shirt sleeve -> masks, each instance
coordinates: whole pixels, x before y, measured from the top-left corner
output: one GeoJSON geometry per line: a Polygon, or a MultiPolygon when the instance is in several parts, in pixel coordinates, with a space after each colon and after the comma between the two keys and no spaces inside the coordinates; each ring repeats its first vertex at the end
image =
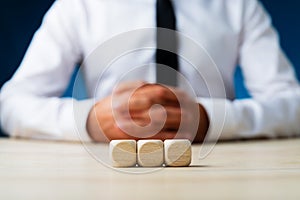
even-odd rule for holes
{"type": "Polygon", "coordinates": [[[81,60],[81,54],[79,40],[76,34],[76,26],[74,21],[76,13],[75,1],[69,0],[58,0],[52,6],[45,16],[42,25],[35,34],[31,43],[20,66],[10,81],[5,84],[1,90],[0,102],[1,120],[2,126],[5,132],[14,137],[20,137],[40,139],[69,140],[79,140],[79,138],[86,140],[90,140],[85,129],[85,125],[88,113],[93,104],[92,100],[77,101],[71,98],[59,98],[67,86],[75,66],[81,60]],[[75,106],[81,113],[80,117],[75,120],[73,111],[75,106]]]}
{"type": "Polygon", "coordinates": [[[257,0],[245,1],[243,19],[243,27],[241,33],[239,63],[242,69],[245,79],[246,86],[253,98],[248,99],[231,101],[222,99],[217,99],[199,98],[198,101],[206,108],[210,121],[210,126],[207,140],[252,138],[263,137],[271,138],[278,137],[286,137],[300,135],[300,93],[299,84],[296,78],[293,67],[284,54],[280,46],[278,34],[272,26],[271,19],[262,6],[257,0]]]}

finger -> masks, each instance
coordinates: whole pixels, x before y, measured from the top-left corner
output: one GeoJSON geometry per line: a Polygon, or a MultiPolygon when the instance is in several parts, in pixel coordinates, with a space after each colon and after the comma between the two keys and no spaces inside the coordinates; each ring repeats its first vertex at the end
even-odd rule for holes
{"type": "MultiPolygon", "coordinates": [[[[130,134],[125,133],[125,132],[120,131],[110,138],[110,140],[123,139],[132,139],[136,140],[145,139],[156,139],[163,140],[163,141],[167,139],[172,139],[176,138],[176,135],[177,133],[173,131],[163,131],[158,133],[154,135],[149,137],[144,135],[133,136],[130,134]]],[[[186,138],[180,138],[183,139],[188,139],[186,138]]]]}
{"type": "MultiPolygon", "coordinates": [[[[154,84],[148,84],[143,87],[139,88],[136,92],[137,95],[142,96],[146,96],[152,99],[153,103],[155,103],[163,105],[165,101],[166,102],[176,102],[178,101],[176,95],[168,88],[160,85],[154,84]]],[[[133,97],[135,95],[134,93],[133,97]]]]}
{"type": "Polygon", "coordinates": [[[169,105],[170,106],[181,106],[185,107],[189,105],[195,100],[191,99],[187,93],[177,88],[171,87],[167,87],[155,84],[149,85],[151,84],[147,84],[137,90],[135,94],[149,97],[152,101],[152,103],[159,104],[165,106],[169,105]]]}
{"type": "Polygon", "coordinates": [[[140,138],[134,137],[124,132],[120,129],[116,129],[118,130],[113,132],[115,133],[111,134],[111,133],[105,135],[109,135],[109,137],[107,136],[109,140],[118,140],[122,139],[131,140],[137,140],[140,138]]]}
{"type": "Polygon", "coordinates": [[[122,93],[116,94],[113,99],[112,101],[112,105],[113,109],[119,112],[125,112],[129,113],[129,111],[130,109],[135,110],[139,110],[146,109],[151,106],[150,103],[151,105],[150,99],[145,96],[136,97],[134,98],[130,95],[132,95],[132,92],[130,91],[125,91],[122,93]]]}
{"type": "Polygon", "coordinates": [[[186,139],[191,141],[191,143],[194,139],[196,135],[197,134],[192,132],[186,131],[178,131],[174,138],[172,139],[186,139]]]}
{"type": "Polygon", "coordinates": [[[146,139],[158,139],[162,140],[171,139],[187,139],[191,141],[193,141],[194,137],[194,135],[189,133],[190,132],[186,132],[170,131],[162,131],[157,134],[149,138],[146,139]]]}
{"type": "Polygon", "coordinates": [[[122,120],[118,120],[118,122],[116,123],[118,127],[119,128],[124,132],[133,137],[141,137],[145,138],[152,137],[163,129],[163,123],[159,124],[155,124],[151,123],[150,125],[149,123],[146,125],[144,127],[142,123],[137,123],[134,121],[130,119],[129,120],[123,119],[122,120]]]}
{"type": "Polygon", "coordinates": [[[179,90],[174,90],[174,92],[178,94],[175,95],[170,89],[159,86],[148,84],[146,84],[140,88],[131,96],[131,92],[126,92],[120,95],[116,95],[114,99],[113,106],[116,109],[120,112],[128,116],[134,112],[139,112],[148,111],[152,106],[157,104],[166,107],[175,107],[179,108],[181,106],[184,108],[192,107],[190,106],[196,103],[192,101],[184,93],[179,90]],[[176,95],[180,96],[180,106],[176,95]]]}
{"type": "Polygon", "coordinates": [[[161,140],[177,138],[178,139],[187,139],[191,141],[193,141],[196,135],[196,132],[192,132],[188,130],[182,130],[184,129],[177,130],[173,130],[163,129],[159,131],[157,130],[153,130],[153,126],[151,127],[138,127],[132,123],[133,122],[127,121],[130,122],[125,125],[124,123],[122,127],[117,127],[117,130],[114,130],[114,134],[109,134],[114,138],[109,138],[112,139],[136,139],[134,140],[141,139],[163,139],[161,140]]]}
{"type": "Polygon", "coordinates": [[[143,126],[144,127],[150,125],[154,127],[153,129],[157,130],[157,127],[162,127],[162,130],[178,130],[179,128],[186,129],[188,130],[190,125],[192,125],[192,116],[193,114],[188,112],[185,110],[178,108],[170,107],[166,107],[168,108],[155,108],[150,110],[142,111],[143,112],[139,111],[130,112],[130,114],[124,114],[122,115],[123,119],[130,120],[132,119],[134,121],[131,123],[135,123],[139,126],[143,126]]]}
{"type": "MultiPolygon", "coordinates": [[[[178,107],[179,105],[178,98],[184,99],[179,101],[183,102],[187,101],[185,97],[185,93],[179,90],[175,89],[170,89],[159,85],[151,84],[145,84],[138,88],[132,95],[132,91],[127,91],[120,96],[121,95],[115,98],[119,98],[115,101],[117,106],[120,110],[121,111],[127,111],[129,107],[130,112],[131,111],[136,111],[145,109],[149,109],[152,105],[157,104],[164,106],[171,106],[178,107]]],[[[127,86],[131,88],[131,83],[125,83],[122,87],[126,88],[127,86]]],[[[121,88],[120,91],[126,91],[121,88]]]]}
{"type": "Polygon", "coordinates": [[[126,91],[134,91],[136,89],[141,87],[147,83],[143,81],[127,81],[129,82],[124,82],[116,86],[116,89],[115,87],[114,92],[118,94],[121,93],[125,92],[126,91]]]}
{"type": "Polygon", "coordinates": [[[154,103],[151,99],[151,97],[144,95],[135,95],[129,99],[127,106],[129,108],[130,112],[139,111],[148,110],[154,103]]]}
{"type": "Polygon", "coordinates": [[[142,135],[133,136],[130,134],[128,134],[120,130],[116,132],[114,132],[116,133],[109,138],[110,140],[123,139],[131,139],[135,140],[146,139],[156,139],[163,140],[163,141],[167,139],[187,139],[191,141],[191,142],[193,141],[195,137],[194,135],[187,132],[181,133],[179,133],[175,131],[162,131],[154,135],[149,137],[142,135]]]}
{"type": "Polygon", "coordinates": [[[139,124],[146,126],[148,122],[149,123],[159,124],[163,121],[165,121],[164,126],[164,128],[173,129],[178,129],[181,124],[187,124],[191,121],[192,115],[192,114],[185,110],[180,108],[174,107],[166,107],[162,108],[154,108],[150,110],[152,111],[138,112],[130,112],[130,116],[133,120],[141,122],[139,124]]]}
{"type": "Polygon", "coordinates": [[[151,137],[147,138],[148,139],[159,139],[165,141],[163,140],[170,139],[174,139],[176,136],[177,132],[175,131],[162,131],[156,134],[151,137]]]}
{"type": "Polygon", "coordinates": [[[167,103],[166,101],[155,100],[154,98],[156,98],[154,94],[149,93],[149,94],[144,93],[140,93],[134,94],[130,97],[131,93],[127,92],[124,93],[120,95],[116,95],[116,97],[114,100],[114,106],[112,106],[120,112],[123,112],[128,114],[130,110],[130,112],[135,112],[144,111],[149,109],[154,105],[156,104],[161,105],[169,105],[176,106],[176,104],[167,103]]]}
{"type": "Polygon", "coordinates": [[[169,87],[163,86],[169,93],[169,95],[165,97],[169,100],[175,100],[175,99],[177,100],[186,102],[187,100],[191,100],[188,94],[184,91],[179,88],[175,87],[167,86],[169,87]]]}
{"type": "MultiPolygon", "coordinates": [[[[183,112],[180,108],[176,107],[165,107],[164,113],[165,111],[167,116],[164,127],[167,128],[172,129],[177,129],[180,125],[182,122],[183,118],[182,116],[183,112]]],[[[160,121],[161,116],[163,116],[162,111],[160,110],[157,111],[157,113],[155,109],[151,114],[151,118],[156,122],[160,121]]]]}

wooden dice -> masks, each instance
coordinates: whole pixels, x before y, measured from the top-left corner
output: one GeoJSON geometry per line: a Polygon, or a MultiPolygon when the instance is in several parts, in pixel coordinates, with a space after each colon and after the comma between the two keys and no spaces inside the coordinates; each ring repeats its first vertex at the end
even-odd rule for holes
{"type": "Polygon", "coordinates": [[[110,157],[112,164],[112,166],[117,167],[131,167],[136,165],[136,158],[137,160],[136,151],[136,141],[134,140],[112,140],[110,143],[110,157]]]}
{"type": "Polygon", "coordinates": [[[185,166],[189,166],[191,162],[191,144],[189,140],[184,140],[176,139],[174,140],[165,140],[164,143],[165,166],[181,167],[185,166]]]}
{"type": "Polygon", "coordinates": [[[161,167],[164,163],[165,166],[180,167],[189,166],[191,162],[191,144],[189,140],[179,139],[172,140],[166,140],[163,142],[160,140],[140,140],[137,142],[134,140],[112,140],[110,144],[110,155],[112,166],[117,167],[130,167],[138,165],[142,167],[161,167]]]}
{"type": "Polygon", "coordinates": [[[164,145],[162,141],[160,140],[139,140],[137,143],[138,156],[137,154],[138,162],[139,166],[148,167],[159,167],[163,165],[164,161],[164,145]]]}

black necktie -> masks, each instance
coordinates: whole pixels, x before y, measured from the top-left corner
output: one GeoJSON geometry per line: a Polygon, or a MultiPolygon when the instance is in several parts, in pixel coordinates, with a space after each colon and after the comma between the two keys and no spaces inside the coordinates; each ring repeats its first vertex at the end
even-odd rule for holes
{"type": "Polygon", "coordinates": [[[177,40],[176,33],[172,30],[176,30],[176,19],[175,14],[171,0],[157,0],[156,11],[157,28],[161,28],[172,29],[169,30],[157,29],[157,40],[156,61],[157,65],[156,70],[157,71],[156,75],[158,83],[173,86],[177,86],[177,72],[178,68],[177,45],[177,40]],[[159,65],[165,65],[170,67],[175,70],[171,70],[165,67],[159,65]]]}

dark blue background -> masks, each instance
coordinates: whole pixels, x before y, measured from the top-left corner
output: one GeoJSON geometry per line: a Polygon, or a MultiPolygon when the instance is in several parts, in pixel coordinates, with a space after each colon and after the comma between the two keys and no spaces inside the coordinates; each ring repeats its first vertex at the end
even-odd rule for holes
{"type": "MultiPolygon", "coordinates": [[[[49,8],[53,2],[53,0],[1,0],[0,5],[0,71],[0,86],[10,78],[20,63],[35,31],[40,25],[43,15],[49,8]]],[[[300,76],[300,50],[300,44],[299,40],[300,32],[300,13],[299,11],[300,1],[292,0],[279,1],[273,0],[261,0],[273,18],[273,23],[279,32],[281,37],[281,43],[284,50],[296,68],[298,79],[300,76]]],[[[242,83],[242,77],[240,71],[238,70],[235,80],[236,82],[237,98],[246,98],[248,95],[242,83]]],[[[70,94],[70,90],[69,90],[66,95],[70,94]]]]}

